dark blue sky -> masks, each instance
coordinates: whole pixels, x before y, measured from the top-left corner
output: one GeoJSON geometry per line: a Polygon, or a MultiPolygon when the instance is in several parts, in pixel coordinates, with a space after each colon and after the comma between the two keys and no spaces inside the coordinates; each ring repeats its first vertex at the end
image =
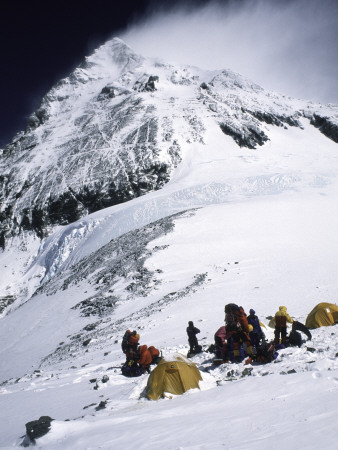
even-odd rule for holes
{"type": "Polygon", "coordinates": [[[171,7],[178,3],[187,3],[195,6],[205,2],[196,0],[189,2],[152,0],[33,0],[2,0],[0,4],[0,32],[1,54],[0,85],[0,148],[9,142],[16,132],[25,128],[27,116],[36,109],[41,98],[59,79],[65,76],[99,45],[112,36],[118,35],[131,23],[142,19],[154,5],[171,7]]]}
{"type": "Polygon", "coordinates": [[[330,102],[338,103],[338,68],[337,57],[338,49],[338,0],[119,0],[1,0],[0,5],[0,43],[1,47],[0,86],[0,148],[9,143],[14,134],[26,128],[26,119],[37,107],[43,95],[58,81],[69,74],[82,60],[107,39],[116,36],[121,37],[138,52],[146,56],[161,56],[168,61],[199,65],[206,68],[231,68],[267,88],[289,95],[325,103],[330,102]]]}

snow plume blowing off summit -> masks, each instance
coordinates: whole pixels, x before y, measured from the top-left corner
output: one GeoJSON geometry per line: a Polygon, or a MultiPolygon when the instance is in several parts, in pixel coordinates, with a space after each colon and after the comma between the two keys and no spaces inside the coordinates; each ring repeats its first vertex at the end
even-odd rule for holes
{"type": "Polygon", "coordinates": [[[137,52],[147,56],[157,56],[171,62],[195,65],[209,69],[220,69],[229,68],[246,76],[267,88],[295,97],[326,103],[330,102],[338,103],[338,66],[336,57],[338,50],[338,33],[336,25],[338,14],[338,3],[334,0],[289,0],[281,2],[264,0],[241,0],[237,1],[211,1],[203,4],[189,1],[173,3],[169,10],[167,6],[161,8],[161,2],[153,2],[146,20],[132,23],[121,38],[137,52]]]}

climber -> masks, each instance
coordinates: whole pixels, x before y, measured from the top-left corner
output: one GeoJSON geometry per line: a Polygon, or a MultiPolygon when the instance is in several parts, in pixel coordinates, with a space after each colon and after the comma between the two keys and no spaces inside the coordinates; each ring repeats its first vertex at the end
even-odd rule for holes
{"type": "Polygon", "coordinates": [[[135,331],[133,331],[127,330],[124,335],[123,337],[121,346],[123,353],[127,354],[130,349],[137,349],[138,344],[140,337],[140,335],[135,331]]]}
{"type": "Polygon", "coordinates": [[[247,318],[249,326],[250,325],[252,325],[253,329],[253,330],[249,332],[249,336],[252,344],[253,346],[258,347],[261,340],[265,338],[265,336],[261,328],[261,326],[258,318],[255,314],[255,310],[251,309],[250,308],[249,315],[247,318]]]}
{"type": "Polygon", "coordinates": [[[225,361],[227,358],[227,345],[226,341],[227,335],[226,328],[225,326],[221,326],[216,332],[214,336],[215,346],[216,350],[215,353],[216,359],[221,359],[225,361]]]}
{"type": "Polygon", "coordinates": [[[148,345],[141,345],[135,353],[135,359],[137,362],[142,373],[149,372],[150,372],[149,366],[152,364],[152,359],[153,361],[152,355],[147,346],[148,345]]]}
{"type": "Polygon", "coordinates": [[[280,306],[274,317],[275,319],[275,344],[279,344],[280,342],[280,336],[281,338],[281,343],[284,344],[286,343],[287,331],[287,322],[292,324],[293,323],[293,319],[291,318],[287,312],[287,308],[284,306],[280,306]]]}
{"type": "Polygon", "coordinates": [[[161,359],[160,355],[160,351],[156,348],[153,346],[149,346],[148,349],[152,357],[152,361],[151,364],[158,364],[158,363],[161,359]]]}
{"type": "Polygon", "coordinates": [[[225,322],[228,340],[228,351],[231,362],[241,362],[245,358],[246,354],[251,358],[254,354],[254,353],[249,336],[249,331],[250,331],[246,313],[242,307],[232,303],[225,305],[225,322]]]}
{"type": "Polygon", "coordinates": [[[199,353],[202,351],[202,347],[198,344],[198,340],[197,339],[196,334],[200,333],[200,330],[194,326],[193,322],[189,320],[188,325],[186,331],[188,335],[188,340],[190,347],[189,354],[194,354],[199,353]]]}

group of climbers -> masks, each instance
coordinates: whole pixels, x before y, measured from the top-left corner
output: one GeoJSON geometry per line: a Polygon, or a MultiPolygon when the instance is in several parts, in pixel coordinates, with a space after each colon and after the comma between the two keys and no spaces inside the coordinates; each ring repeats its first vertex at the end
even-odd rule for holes
{"type": "Polygon", "coordinates": [[[280,306],[273,319],[275,324],[274,339],[272,342],[267,342],[266,338],[261,326],[260,322],[253,309],[250,309],[248,317],[242,307],[232,303],[230,303],[225,306],[225,325],[220,327],[216,332],[214,336],[214,348],[216,361],[223,362],[242,362],[244,359],[246,363],[256,362],[259,363],[265,363],[273,361],[278,355],[277,350],[290,346],[301,345],[302,341],[301,335],[297,331],[301,331],[307,335],[308,339],[311,339],[311,333],[304,325],[292,319],[289,315],[285,306],[280,306]],[[292,323],[292,330],[289,336],[287,336],[287,323],[292,323]]]}
{"type": "Polygon", "coordinates": [[[135,331],[127,330],[124,335],[122,341],[121,347],[123,352],[126,356],[126,361],[122,367],[122,371],[123,375],[132,377],[141,375],[146,372],[150,373],[150,365],[157,363],[160,358],[160,353],[158,349],[153,346],[141,345],[139,343],[140,335],[135,331]]]}
{"type": "MultiPolygon", "coordinates": [[[[273,361],[278,355],[277,350],[290,346],[302,346],[302,337],[298,331],[304,332],[310,341],[312,335],[306,326],[292,319],[289,315],[285,306],[281,306],[272,319],[275,328],[273,341],[268,342],[254,309],[250,309],[248,316],[242,307],[233,303],[225,304],[225,324],[216,331],[212,348],[215,354],[215,364],[226,362],[238,363],[245,360],[245,363],[265,363],[273,361]],[[287,323],[292,324],[292,331],[287,336],[287,323]]],[[[135,331],[126,330],[122,340],[122,350],[126,357],[126,361],[121,369],[124,376],[138,376],[146,372],[150,373],[150,365],[158,363],[161,358],[159,350],[153,346],[139,345],[140,335],[135,331]]],[[[190,320],[186,329],[189,345],[188,358],[202,351],[202,346],[198,344],[197,334],[201,332],[190,320]]]]}

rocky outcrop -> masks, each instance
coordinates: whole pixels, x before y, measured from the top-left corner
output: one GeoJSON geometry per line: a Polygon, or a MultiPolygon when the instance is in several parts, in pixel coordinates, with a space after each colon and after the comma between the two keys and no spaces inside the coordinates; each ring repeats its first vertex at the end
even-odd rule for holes
{"type": "Polygon", "coordinates": [[[146,76],[143,77],[143,80],[137,80],[133,88],[135,91],[142,92],[152,92],[156,90],[156,87],[155,82],[157,83],[159,82],[159,78],[158,76],[150,75],[147,81],[143,81],[146,76]]]}
{"type": "Polygon", "coordinates": [[[8,295],[6,296],[0,297],[0,314],[8,308],[11,304],[15,302],[16,298],[16,297],[12,295],[8,295]]]}
{"type": "Polygon", "coordinates": [[[29,422],[25,424],[26,430],[26,435],[21,445],[25,447],[36,444],[36,439],[40,438],[49,432],[51,427],[51,422],[55,419],[53,419],[48,416],[41,416],[38,420],[34,420],[29,422]]]}
{"type": "Polygon", "coordinates": [[[298,118],[301,115],[297,112],[295,116],[290,116],[282,115],[280,116],[269,112],[259,111],[245,111],[243,108],[243,112],[247,112],[258,120],[267,124],[279,126],[281,127],[287,125],[294,127],[298,127],[302,128],[298,118]]]}
{"type": "Polygon", "coordinates": [[[242,129],[237,129],[233,126],[231,124],[221,123],[220,126],[221,129],[224,134],[231,136],[240,147],[246,147],[250,149],[256,149],[257,144],[261,146],[269,139],[267,135],[262,131],[261,131],[249,126],[242,129]]]}
{"type": "Polygon", "coordinates": [[[335,142],[338,143],[338,125],[337,121],[333,123],[333,120],[328,117],[324,117],[314,113],[310,121],[312,125],[313,125],[317,128],[326,136],[335,142]]]}

